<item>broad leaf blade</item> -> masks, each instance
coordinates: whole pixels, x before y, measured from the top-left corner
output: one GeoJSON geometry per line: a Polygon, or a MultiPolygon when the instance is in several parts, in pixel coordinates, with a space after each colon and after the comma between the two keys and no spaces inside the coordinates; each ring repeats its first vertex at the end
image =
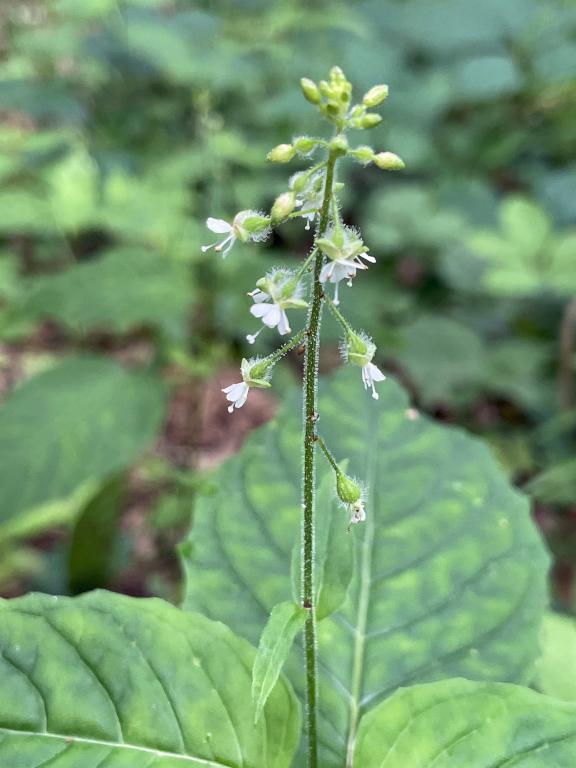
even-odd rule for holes
{"type": "Polygon", "coordinates": [[[0,765],[30,768],[45,764],[91,768],[104,763],[112,768],[182,768],[187,765],[235,768],[288,768],[299,734],[299,711],[294,696],[285,682],[280,682],[271,694],[260,725],[254,726],[254,713],[250,703],[250,684],[254,650],[224,626],[197,615],[184,613],[159,600],[138,600],[102,592],[71,599],[35,595],[0,604],[0,765]]]}
{"type": "MultiPolygon", "coordinates": [[[[350,458],[350,472],[368,484],[367,523],[352,529],[357,564],[346,602],[339,611],[318,624],[322,761],[323,768],[341,767],[361,715],[404,685],[456,676],[524,683],[531,678],[537,651],[537,632],[545,605],[547,557],[538,534],[530,520],[527,499],[511,488],[486,446],[468,435],[415,417],[401,388],[391,380],[381,387],[379,403],[364,395],[359,377],[341,371],[320,397],[323,436],[336,456],[350,458]]],[[[217,474],[218,494],[197,504],[189,546],[184,548],[187,577],[186,606],[230,623],[234,630],[256,643],[273,605],[291,598],[290,564],[292,548],[299,535],[300,411],[297,397],[288,401],[276,422],[259,431],[217,474]]],[[[302,692],[301,654],[293,654],[286,667],[296,688],[302,692]]]]}
{"type": "Polygon", "coordinates": [[[161,381],[149,374],[133,373],[106,359],[87,357],[68,360],[28,381],[13,393],[0,409],[0,536],[9,535],[11,529],[21,526],[19,515],[51,501],[66,499],[88,480],[101,480],[131,464],[155,437],[163,416],[165,401],[165,389],[161,381]]]}
{"type": "Polygon", "coordinates": [[[432,684],[403,689],[363,718],[360,728],[353,763],[354,768],[480,768],[492,767],[537,768],[562,768],[576,764],[576,706],[563,703],[518,686],[492,683],[476,683],[459,679],[454,679],[432,684]]]}
{"type": "Polygon", "coordinates": [[[252,678],[252,698],[255,705],[255,721],[259,721],[264,706],[281,673],[283,666],[290,651],[295,637],[305,624],[308,611],[292,602],[284,602],[274,607],[262,634],[254,664],[252,678]]]}

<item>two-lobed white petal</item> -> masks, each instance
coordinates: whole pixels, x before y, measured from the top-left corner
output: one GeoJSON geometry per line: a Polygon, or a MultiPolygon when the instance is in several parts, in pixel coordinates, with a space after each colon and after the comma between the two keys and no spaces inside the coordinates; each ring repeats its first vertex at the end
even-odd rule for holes
{"type": "Polygon", "coordinates": [[[206,226],[213,232],[220,234],[226,234],[232,232],[233,228],[231,224],[221,219],[210,217],[206,221],[206,226]]]}

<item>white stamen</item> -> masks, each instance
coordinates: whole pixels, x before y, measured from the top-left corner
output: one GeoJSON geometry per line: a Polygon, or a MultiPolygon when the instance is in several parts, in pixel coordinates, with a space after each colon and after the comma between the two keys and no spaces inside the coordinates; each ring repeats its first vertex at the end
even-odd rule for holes
{"type": "Polygon", "coordinates": [[[259,334],[262,332],[263,328],[261,328],[254,334],[249,334],[246,336],[246,340],[247,340],[249,344],[254,344],[259,334]]]}

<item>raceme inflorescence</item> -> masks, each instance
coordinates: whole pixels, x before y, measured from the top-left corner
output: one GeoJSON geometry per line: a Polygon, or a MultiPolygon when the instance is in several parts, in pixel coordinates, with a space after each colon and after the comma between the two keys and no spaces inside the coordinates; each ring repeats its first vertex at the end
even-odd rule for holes
{"type": "Polygon", "coordinates": [[[290,176],[287,190],[277,197],[269,213],[251,210],[239,211],[231,221],[209,217],[205,224],[222,239],[203,247],[203,252],[212,249],[226,258],[237,240],[244,243],[264,241],[273,229],[295,219],[304,219],[306,230],[315,229],[310,252],[298,269],[276,268],[258,280],[248,295],[252,298],[251,315],[262,323],[260,329],[246,337],[252,345],[264,329],[276,329],[280,337],[291,334],[290,312],[307,309],[306,327],[291,337],[269,356],[241,360],[241,380],[224,388],[230,414],[244,405],[252,388],[269,388],[274,365],[289,351],[302,345],[305,349],[303,385],[304,416],[303,433],[301,607],[306,610],[305,651],[307,754],[310,768],[317,766],[317,728],[316,621],[314,600],[315,480],[316,448],[317,444],[334,471],[336,494],[349,511],[350,525],[363,522],[366,518],[361,484],[346,474],[343,464],[339,464],[318,432],[317,391],[322,306],[326,305],[342,329],[341,353],[346,363],[360,368],[363,386],[377,400],[376,384],[386,378],[373,361],[377,348],[368,334],[354,329],[340,308],[340,282],[351,288],[356,278],[376,262],[357,229],[343,222],[338,195],[343,186],[336,178],[337,163],[348,158],[364,166],[372,164],[383,170],[398,171],[405,165],[396,154],[387,151],[377,152],[368,145],[350,146],[347,135],[350,129],[365,130],[378,125],[383,118],[372,110],[384,102],[388,94],[387,85],[376,85],[367,92],[359,103],[352,103],[352,86],[340,68],[333,66],[328,79],[316,83],[306,77],[301,80],[303,95],[333,125],[333,135],[329,139],[301,136],[273,148],[268,155],[269,161],[285,164],[296,158],[311,160],[311,166],[290,176]]]}

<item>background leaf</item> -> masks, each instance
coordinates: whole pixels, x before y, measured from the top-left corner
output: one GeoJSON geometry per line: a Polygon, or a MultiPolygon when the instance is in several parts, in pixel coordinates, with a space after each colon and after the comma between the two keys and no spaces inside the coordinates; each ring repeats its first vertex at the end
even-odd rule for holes
{"type": "MultiPolygon", "coordinates": [[[[329,384],[324,383],[319,409],[324,438],[336,457],[349,457],[351,472],[367,483],[367,522],[351,532],[355,544],[357,568],[343,609],[318,624],[321,713],[322,766],[340,768],[361,716],[400,686],[457,675],[486,680],[529,681],[537,651],[537,633],[545,601],[547,556],[529,517],[526,500],[511,488],[487,448],[472,437],[413,416],[403,391],[391,380],[381,387],[379,403],[362,395],[360,377],[344,370],[329,384]]],[[[217,494],[197,504],[189,543],[183,550],[187,579],[185,606],[228,621],[237,632],[256,642],[274,604],[290,598],[289,564],[293,545],[298,539],[300,502],[299,481],[300,446],[298,397],[289,400],[277,420],[248,440],[240,454],[229,461],[216,476],[217,494]]],[[[295,653],[286,666],[297,689],[302,691],[301,660],[295,653]]]]}
{"type": "Polygon", "coordinates": [[[488,766],[516,766],[520,768],[562,768],[573,764],[576,759],[576,707],[548,698],[528,689],[512,685],[476,683],[464,680],[447,680],[429,685],[417,686],[400,691],[365,717],[361,724],[354,759],[354,768],[425,768],[484,768],[488,766]]]}
{"type": "Polygon", "coordinates": [[[138,326],[158,328],[174,336],[182,336],[185,330],[185,322],[192,295],[185,266],[143,248],[119,248],[108,252],[96,260],[75,266],[56,275],[38,279],[28,299],[28,311],[37,318],[49,318],[60,322],[75,334],[84,334],[91,330],[106,330],[118,333],[124,333],[138,326]]]}
{"type": "Polygon", "coordinates": [[[154,439],[163,417],[166,390],[162,382],[150,374],[130,372],[110,360],[85,357],[67,360],[25,383],[11,395],[0,409],[0,535],[8,535],[10,526],[21,526],[20,514],[50,501],[65,499],[88,480],[101,480],[131,464],[154,439]]]}
{"type": "Polygon", "coordinates": [[[102,486],[79,513],[72,532],[69,548],[68,559],[69,585],[72,593],[76,594],[108,584],[111,573],[115,549],[115,543],[125,492],[126,477],[122,474],[112,478],[102,486]]]}
{"type": "Polygon", "coordinates": [[[159,600],[138,600],[99,591],[73,600],[37,595],[0,603],[0,764],[30,768],[49,763],[87,768],[105,763],[114,768],[140,768],[144,765],[178,768],[185,765],[237,768],[288,768],[299,733],[299,711],[295,697],[285,682],[280,682],[272,692],[261,723],[256,727],[250,699],[251,669],[255,652],[247,643],[234,636],[228,628],[198,615],[184,613],[159,600]]]}
{"type": "Polygon", "coordinates": [[[398,347],[393,356],[402,364],[417,387],[425,404],[446,402],[447,399],[460,403],[470,401],[477,392],[477,382],[482,377],[485,363],[485,353],[482,338],[470,329],[448,318],[433,316],[421,316],[403,327],[398,334],[398,347]]]}

